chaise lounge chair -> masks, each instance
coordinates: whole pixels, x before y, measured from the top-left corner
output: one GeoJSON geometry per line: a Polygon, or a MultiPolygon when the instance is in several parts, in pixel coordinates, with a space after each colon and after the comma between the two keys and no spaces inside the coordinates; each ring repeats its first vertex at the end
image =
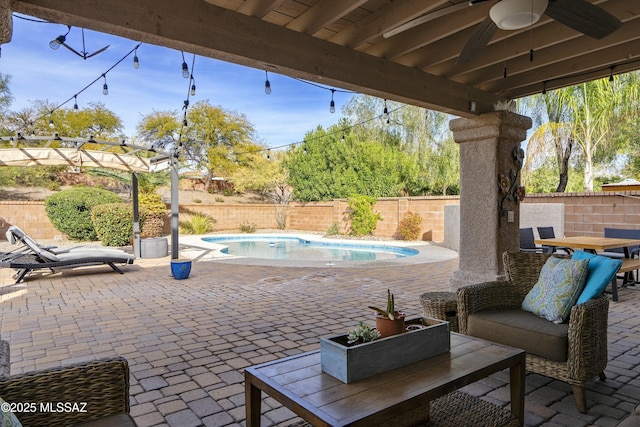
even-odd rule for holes
{"type": "Polygon", "coordinates": [[[77,246],[69,248],[53,248],[40,245],[17,226],[10,226],[6,234],[7,240],[13,244],[22,243],[22,247],[11,252],[4,254],[0,260],[0,267],[11,268],[19,270],[16,276],[16,283],[22,281],[25,276],[35,270],[44,269],[50,269],[53,273],[55,269],[107,264],[115,271],[123,275],[123,271],[114,264],[133,264],[134,256],[116,248],[93,246],[77,246]]]}

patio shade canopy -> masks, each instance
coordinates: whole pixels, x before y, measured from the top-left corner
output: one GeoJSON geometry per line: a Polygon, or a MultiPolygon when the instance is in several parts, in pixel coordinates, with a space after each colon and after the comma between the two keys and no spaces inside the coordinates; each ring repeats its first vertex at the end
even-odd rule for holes
{"type": "Polygon", "coordinates": [[[54,166],[61,165],[79,167],[87,166],[107,168],[132,172],[150,172],[150,163],[149,159],[143,159],[136,156],[89,150],[79,150],[68,148],[12,148],[10,149],[0,149],[0,166],[23,166],[27,167],[41,165],[54,166]]]}
{"type": "Polygon", "coordinates": [[[201,55],[318,83],[466,117],[492,111],[497,102],[640,69],[640,0],[552,0],[539,21],[520,30],[498,30],[487,16],[497,0],[470,3],[466,0],[162,0],[96,0],[91,2],[72,0],[0,0],[0,4],[14,11],[67,25],[86,28],[201,55]],[[488,40],[479,42],[471,61],[457,62],[468,42],[482,28],[488,40]],[[582,34],[606,24],[604,11],[613,16],[617,29],[593,36],[582,34]]]}
{"type": "Polygon", "coordinates": [[[163,153],[151,148],[129,144],[124,140],[117,142],[96,140],[92,137],[86,138],[61,138],[57,134],[50,136],[37,136],[23,137],[19,133],[17,137],[1,137],[0,140],[9,142],[12,147],[0,149],[0,166],[16,166],[25,167],[41,165],[51,166],[92,167],[106,168],[132,172],[153,172],[169,168],[170,155],[163,153]],[[135,154],[145,152],[157,154],[153,157],[142,157],[135,154]],[[113,152],[113,147],[118,147],[122,153],[113,152]],[[60,147],[51,147],[55,143],[60,147]]]}

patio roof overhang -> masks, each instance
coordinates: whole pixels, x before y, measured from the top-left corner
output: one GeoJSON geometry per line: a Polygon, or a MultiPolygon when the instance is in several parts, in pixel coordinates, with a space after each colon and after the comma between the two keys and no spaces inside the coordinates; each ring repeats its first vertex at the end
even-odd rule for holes
{"type": "Polygon", "coordinates": [[[78,26],[270,71],[319,83],[467,117],[491,111],[498,100],[511,99],[629,71],[640,69],[640,3],[636,0],[587,0],[610,13],[623,22],[621,28],[601,39],[592,38],[555,21],[546,15],[530,28],[512,31],[498,30],[473,61],[465,64],[456,63],[463,48],[476,28],[484,21],[495,0],[468,6],[468,0],[412,0],[394,1],[372,0],[313,0],[309,1],[283,0],[110,0],[83,2],[72,0],[3,0],[2,4],[14,11],[73,26],[78,26]],[[389,33],[419,17],[423,23],[396,34],[389,33]]]}

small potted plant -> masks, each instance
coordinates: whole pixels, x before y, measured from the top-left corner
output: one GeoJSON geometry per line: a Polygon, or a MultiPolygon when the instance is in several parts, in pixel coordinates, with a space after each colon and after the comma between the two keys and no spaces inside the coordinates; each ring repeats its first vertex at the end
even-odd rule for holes
{"type": "Polygon", "coordinates": [[[350,345],[354,345],[373,341],[381,336],[380,335],[379,331],[360,321],[358,327],[348,332],[347,343],[350,345]]]}
{"type": "Polygon", "coordinates": [[[386,310],[381,309],[373,306],[368,307],[376,312],[376,328],[379,332],[381,338],[403,333],[405,330],[405,313],[396,310],[394,296],[388,288],[387,295],[387,303],[386,310]]]}

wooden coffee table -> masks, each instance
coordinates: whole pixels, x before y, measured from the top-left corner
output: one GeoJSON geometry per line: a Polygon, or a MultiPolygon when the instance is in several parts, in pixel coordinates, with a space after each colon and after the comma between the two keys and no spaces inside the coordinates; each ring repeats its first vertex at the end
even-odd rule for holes
{"type": "Polygon", "coordinates": [[[451,351],[413,364],[352,383],[346,384],[321,371],[319,351],[310,352],[250,367],[245,370],[246,427],[256,427],[260,425],[261,407],[261,392],[263,391],[305,420],[315,426],[370,426],[380,424],[393,417],[424,405],[437,398],[506,368],[510,369],[511,414],[518,419],[520,426],[524,423],[525,352],[522,350],[451,332],[451,351]]]}

